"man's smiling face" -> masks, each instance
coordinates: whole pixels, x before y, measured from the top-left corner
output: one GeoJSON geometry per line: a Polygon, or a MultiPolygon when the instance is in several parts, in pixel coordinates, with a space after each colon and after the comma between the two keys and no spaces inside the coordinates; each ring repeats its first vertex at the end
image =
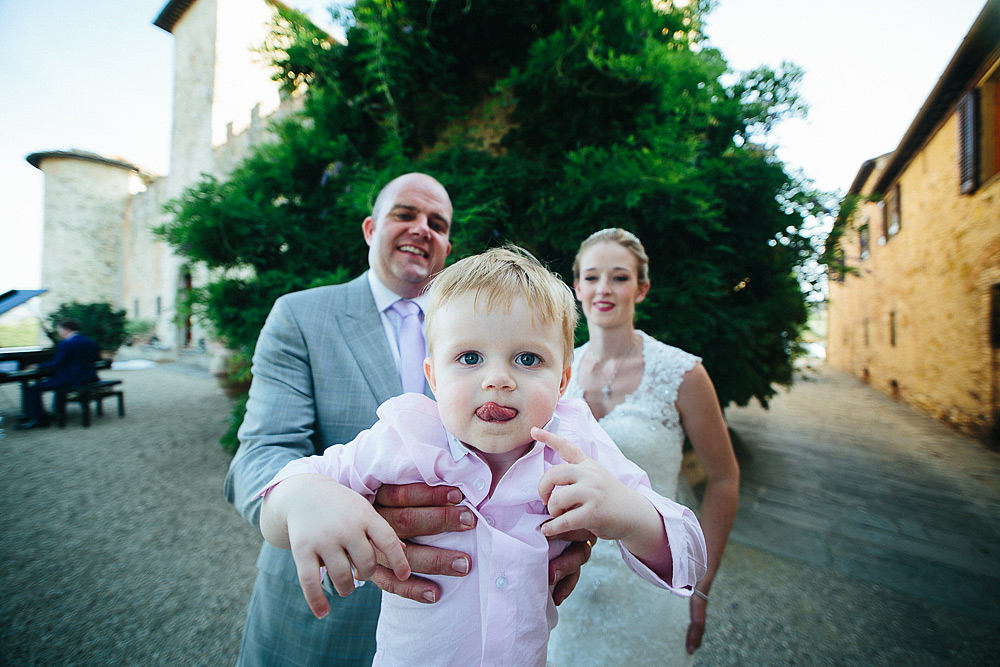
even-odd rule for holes
{"type": "Polygon", "coordinates": [[[370,216],[363,222],[363,232],[369,247],[369,265],[381,282],[401,297],[411,298],[417,296],[432,276],[441,270],[450,251],[449,237],[452,214],[450,198],[442,186],[432,178],[421,174],[409,174],[398,179],[389,185],[376,202],[374,214],[377,219],[370,216]]]}

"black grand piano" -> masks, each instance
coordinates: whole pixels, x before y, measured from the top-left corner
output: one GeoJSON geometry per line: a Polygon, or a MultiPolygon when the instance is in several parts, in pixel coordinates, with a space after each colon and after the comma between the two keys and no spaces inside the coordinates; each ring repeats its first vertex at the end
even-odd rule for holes
{"type": "Polygon", "coordinates": [[[24,346],[22,347],[0,347],[0,373],[16,372],[23,369],[27,366],[51,360],[55,356],[56,346],[45,347],[39,346],[24,346]]]}
{"type": "Polygon", "coordinates": [[[36,381],[52,373],[55,369],[49,368],[39,368],[34,365],[51,360],[55,356],[56,347],[30,346],[32,347],[23,347],[0,348],[0,385],[13,382],[19,382],[21,386],[20,396],[23,414],[24,410],[24,389],[29,382],[36,381]]]}
{"type": "MultiPolygon", "coordinates": [[[[51,373],[51,369],[39,369],[32,366],[51,360],[56,354],[56,346],[45,347],[39,346],[24,346],[20,347],[0,347],[0,385],[13,382],[21,383],[22,403],[23,407],[23,389],[28,382],[42,378],[51,373]]],[[[0,314],[12,309],[45,292],[45,288],[37,290],[9,290],[0,294],[0,314]]]]}
{"type": "MultiPolygon", "coordinates": [[[[36,346],[24,346],[22,347],[0,347],[0,383],[18,381],[18,374],[25,370],[25,367],[47,361],[54,357],[56,348],[52,346],[48,347],[36,346]]],[[[0,314],[4,313],[45,292],[45,288],[37,290],[9,290],[0,294],[0,314]]]]}
{"type": "MultiPolygon", "coordinates": [[[[30,346],[32,347],[0,348],[0,385],[7,383],[18,382],[21,386],[21,397],[22,415],[24,411],[24,390],[27,383],[39,380],[53,374],[56,369],[52,367],[40,368],[36,365],[54,359],[56,352],[56,347],[30,346]]],[[[106,359],[99,359],[94,365],[95,370],[103,370],[111,367],[111,362],[106,359]]]]}

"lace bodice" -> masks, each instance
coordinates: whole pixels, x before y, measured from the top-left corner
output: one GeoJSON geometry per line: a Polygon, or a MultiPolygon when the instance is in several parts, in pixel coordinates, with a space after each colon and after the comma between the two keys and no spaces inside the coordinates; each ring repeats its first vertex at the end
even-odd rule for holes
{"type": "MultiPolygon", "coordinates": [[[[638,331],[643,343],[644,372],[638,388],[599,421],[601,425],[625,454],[646,471],[650,478],[653,488],[666,497],[677,498],[677,477],[680,471],[684,435],[676,405],[678,390],[684,376],[701,359],[678,348],[663,344],[643,332],[638,331]]],[[[572,377],[579,378],[579,365],[588,347],[588,343],[575,350],[572,377]]],[[[581,386],[572,379],[566,393],[567,398],[583,398],[581,386]]]]}
{"type": "MultiPolygon", "coordinates": [[[[612,664],[678,666],[692,664],[691,656],[686,653],[684,641],[689,621],[688,600],[651,587],[625,567],[615,542],[600,540],[594,546],[590,561],[583,567],[577,587],[560,607],[558,624],[550,635],[548,658],[550,667],[586,667],[612,664]]],[[[646,471],[655,490],[668,498],[677,499],[684,435],[676,405],[678,391],[684,376],[701,359],[677,348],[663,344],[641,331],[644,367],[639,387],[599,421],[624,454],[646,471]]],[[[588,345],[583,345],[575,351],[572,377],[565,396],[582,398],[582,389],[572,378],[577,378],[580,364],[588,345]]]]}

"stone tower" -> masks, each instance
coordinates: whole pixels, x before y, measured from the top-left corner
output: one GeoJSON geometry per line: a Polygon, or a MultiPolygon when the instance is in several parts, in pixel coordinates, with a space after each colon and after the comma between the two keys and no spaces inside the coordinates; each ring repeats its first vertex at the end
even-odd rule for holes
{"type": "Polygon", "coordinates": [[[123,289],[120,267],[122,263],[122,223],[128,216],[132,195],[144,188],[144,176],[138,167],[124,160],[109,158],[78,150],[32,153],[26,160],[45,174],[42,282],[50,291],[42,298],[47,311],[52,311],[61,304],[73,301],[88,302],[104,301],[114,304],[122,303],[123,289]]]}
{"type": "Polygon", "coordinates": [[[204,269],[177,255],[153,234],[154,229],[167,221],[162,206],[199,181],[205,173],[222,179],[269,134],[265,117],[296,107],[295,100],[282,100],[269,68],[254,50],[263,44],[275,9],[269,0],[170,0],[153,23],[174,36],[173,118],[169,175],[159,178],[124,160],[76,150],[33,153],[26,160],[45,174],[42,274],[43,284],[49,291],[43,298],[43,309],[49,312],[68,301],[92,302],[105,301],[126,311],[128,319],[153,321],[159,342],[176,352],[185,348],[203,349],[209,333],[177,307],[189,291],[205,281],[204,269]]]}

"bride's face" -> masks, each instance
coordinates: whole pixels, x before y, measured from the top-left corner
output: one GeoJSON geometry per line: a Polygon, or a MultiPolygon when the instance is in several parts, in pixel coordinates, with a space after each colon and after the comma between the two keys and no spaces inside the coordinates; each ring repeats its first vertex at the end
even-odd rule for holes
{"type": "Polygon", "coordinates": [[[638,261],[629,250],[615,242],[601,242],[592,246],[581,255],[578,281],[574,285],[577,298],[580,302],[589,327],[613,328],[625,325],[631,326],[634,318],[635,304],[643,300],[649,288],[649,283],[640,285],[638,281],[638,261]]]}

